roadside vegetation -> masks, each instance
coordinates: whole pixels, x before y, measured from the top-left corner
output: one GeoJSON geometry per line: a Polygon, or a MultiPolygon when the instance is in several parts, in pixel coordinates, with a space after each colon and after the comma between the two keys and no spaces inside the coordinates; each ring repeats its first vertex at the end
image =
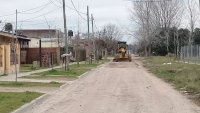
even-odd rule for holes
{"type": "Polygon", "coordinates": [[[55,69],[39,73],[35,73],[34,75],[47,76],[59,76],[72,77],[76,77],[82,74],[87,71],[89,71],[89,70],[98,66],[98,64],[80,64],[79,68],[76,64],[72,65],[71,65],[69,70],[65,70],[64,66],[63,68],[55,69]]]}
{"type": "Polygon", "coordinates": [[[20,66],[20,72],[28,72],[37,70],[42,69],[46,69],[41,67],[34,68],[32,64],[23,64],[21,65],[20,66]]]}
{"type": "Polygon", "coordinates": [[[169,58],[167,57],[152,57],[145,59],[145,66],[147,66],[150,70],[153,73],[157,76],[164,79],[166,81],[172,83],[176,88],[180,90],[187,91],[187,93],[193,95],[197,101],[198,100],[200,103],[200,95],[199,97],[200,91],[200,65],[184,63],[182,62],[178,62],[174,61],[170,62],[173,64],[167,64],[169,60],[169,58]]]}
{"type": "Polygon", "coordinates": [[[9,113],[25,104],[30,102],[36,98],[37,98],[42,95],[41,93],[31,92],[16,92],[18,93],[12,92],[0,92],[0,113],[9,113]]]}
{"type": "Polygon", "coordinates": [[[47,83],[33,82],[0,82],[0,87],[38,87],[36,86],[43,87],[58,87],[64,84],[62,83],[60,83],[52,81],[52,82],[47,83]]]}

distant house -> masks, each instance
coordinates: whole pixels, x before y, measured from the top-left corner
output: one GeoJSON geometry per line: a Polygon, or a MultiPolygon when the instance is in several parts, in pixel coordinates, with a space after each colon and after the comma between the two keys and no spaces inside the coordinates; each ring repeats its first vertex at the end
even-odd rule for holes
{"type": "MultiPolygon", "coordinates": [[[[75,39],[73,40],[72,41],[72,45],[74,45],[78,44],[83,48],[86,50],[86,57],[89,58],[89,51],[88,40],[86,39],[77,39],[79,40],[75,39]]],[[[90,46],[91,44],[90,51],[91,49],[91,54],[94,54],[94,49],[93,45],[92,47],[93,43],[94,42],[90,41],[90,46]]]]}
{"type": "Polygon", "coordinates": [[[16,52],[17,67],[17,71],[19,71],[20,63],[20,50],[21,48],[25,48],[28,47],[28,42],[31,40],[26,38],[28,37],[24,36],[20,35],[21,36],[16,36],[18,37],[18,41],[19,43],[14,44],[17,40],[15,39],[17,39],[15,34],[13,35],[6,32],[0,32],[0,74],[11,74],[15,72],[15,50],[16,52]]]}
{"type": "Polygon", "coordinates": [[[35,47],[39,47],[38,39],[41,39],[42,43],[42,47],[60,47],[64,46],[64,35],[60,30],[54,29],[23,29],[21,30],[20,30],[22,34],[27,36],[30,37],[35,38],[30,42],[31,44],[31,48],[32,46],[35,47]]]}
{"type": "Polygon", "coordinates": [[[29,48],[39,48],[40,39],[38,38],[28,38],[32,41],[29,41],[29,48]]]}

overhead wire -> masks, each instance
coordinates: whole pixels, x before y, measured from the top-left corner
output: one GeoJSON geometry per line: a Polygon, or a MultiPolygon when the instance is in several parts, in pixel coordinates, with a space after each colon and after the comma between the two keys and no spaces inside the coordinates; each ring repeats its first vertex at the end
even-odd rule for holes
{"type": "MultiPolygon", "coordinates": [[[[23,12],[31,11],[32,10],[37,9],[44,6],[45,7],[51,3],[52,2],[48,2],[48,3],[34,8],[23,11],[17,13],[19,13],[23,14],[23,12]]],[[[12,13],[14,14],[1,15],[0,17],[11,16],[12,15],[16,15],[16,13],[12,13]]],[[[42,9],[44,9],[43,7],[42,9]]],[[[37,11],[36,10],[36,12],[37,12],[37,11]]],[[[39,11],[38,10],[38,12],[39,12],[39,11]]]]}
{"type": "MultiPolygon", "coordinates": [[[[40,17],[55,11],[61,8],[63,6],[60,6],[60,7],[56,5],[52,0],[49,1],[51,2],[48,2],[48,3],[34,8],[19,12],[17,13],[22,14],[32,14],[37,13],[41,11],[47,7],[48,5],[52,3],[58,7],[60,8],[55,9],[51,11],[38,16],[23,20],[19,21],[18,22],[34,22],[32,21],[28,21],[39,17],[40,17]],[[30,10],[39,9],[37,8],[42,8],[40,10],[30,13],[23,13],[25,12],[32,11],[30,10]]],[[[72,0],[71,1],[72,3],[75,9],[74,9],[70,7],[65,5],[65,7],[66,7],[72,10],[75,10],[81,17],[82,18],[85,20],[87,20],[83,17],[82,17],[80,13],[85,14],[87,14],[82,12],[81,12],[77,10],[72,0]]],[[[23,25],[21,26],[26,26],[35,25],[44,24],[42,23],[38,23],[36,24],[23,25]]],[[[13,15],[16,15],[16,13],[12,13],[14,14],[9,14],[0,16],[1,17],[13,15]]],[[[62,2],[60,0],[56,0],[60,3],[62,2]]],[[[11,22],[9,23],[14,23],[12,24],[17,23],[15,22],[11,22]]]]}
{"type": "Polygon", "coordinates": [[[78,14],[79,14],[80,17],[86,21],[87,21],[83,16],[82,18],[82,14],[81,16],[78,10],[77,10],[72,0],[71,1],[71,2],[73,5],[73,6],[78,14]]]}
{"type": "MultiPolygon", "coordinates": [[[[60,7],[57,5],[51,0],[50,1],[49,3],[48,1],[48,3],[34,8],[27,10],[19,12],[17,13],[22,14],[32,14],[37,13],[41,11],[45,8],[51,3],[52,3],[56,6],[60,8],[62,7],[60,5],[60,7]],[[31,13],[23,13],[26,12],[36,9],[41,8],[39,7],[43,7],[39,10],[31,13]]],[[[80,13],[85,14],[87,14],[79,11],[78,12],[73,2],[71,1],[75,9],[74,9],[70,7],[65,5],[65,7],[66,7],[72,10],[75,10],[81,17],[82,18],[85,20],[87,19],[83,18],[80,13]]],[[[16,15],[16,13],[12,13],[14,14],[9,14],[0,16],[1,17],[9,16],[14,15],[16,15]]],[[[32,18],[31,18],[27,20],[33,19],[36,17],[32,18]]],[[[60,3],[61,3],[61,1],[59,2],[59,0],[56,0],[60,3]]],[[[49,13],[44,13],[47,14],[52,12],[47,12],[49,13]]],[[[39,17],[44,15],[45,14],[39,16],[39,17]]],[[[27,21],[26,19],[25,21],[27,21]]]]}
{"type": "Polygon", "coordinates": [[[52,1],[52,0],[49,1],[57,7],[61,7],[57,5],[52,1]]]}
{"type": "MultiPolygon", "coordinates": [[[[78,12],[82,14],[88,14],[80,11],[77,11],[77,10],[70,7],[66,5],[64,6],[70,9],[78,12]]],[[[55,0],[57,1],[61,4],[62,4],[61,0],[55,0]]]]}
{"type": "MultiPolygon", "coordinates": [[[[17,12],[20,14],[34,14],[39,12],[46,8],[50,3],[49,3],[44,6],[44,7],[37,11],[30,13],[29,13],[17,12]]],[[[26,10],[26,12],[27,12],[27,11],[26,10]]]]}
{"type": "MultiPolygon", "coordinates": [[[[17,22],[25,22],[29,20],[31,20],[45,15],[53,12],[61,8],[62,7],[55,9],[51,11],[38,16],[27,19],[19,21],[17,22]]],[[[15,22],[9,22],[12,23],[17,23],[15,22]]],[[[30,22],[31,21],[29,21],[29,22],[30,22]]]]}

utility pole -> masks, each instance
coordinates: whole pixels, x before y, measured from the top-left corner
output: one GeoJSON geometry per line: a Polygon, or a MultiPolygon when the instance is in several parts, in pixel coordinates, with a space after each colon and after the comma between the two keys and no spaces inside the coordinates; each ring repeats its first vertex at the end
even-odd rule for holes
{"type": "Polygon", "coordinates": [[[105,32],[106,34],[106,29],[104,29],[104,41],[106,46],[104,50],[105,50],[105,60],[107,60],[107,48],[106,37],[105,32]]]}
{"type": "Polygon", "coordinates": [[[18,78],[17,71],[17,61],[19,63],[17,55],[17,50],[18,46],[17,48],[18,44],[17,46],[18,42],[18,37],[17,24],[17,13],[18,13],[16,9],[16,43],[15,41],[16,45],[14,43],[14,54],[15,62],[15,66],[16,80],[17,83],[17,76],[18,78]]]}
{"type": "Polygon", "coordinates": [[[94,30],[94,21],[93,14],[91,14],[92,24],[92,32],[93,36],[92,34],[93,38],[93,46],[94,52],[93,50],[94,54],[94,60],[96,63],[96,52],[95,43],[94,30]]]}
{"type": "MultiPolygon", "coordinates": [[[[63,0],[63,12],[64,24],[64,28],[65,38],[65,42],[66,54],[68,54],[68,38],[67,32],[66,21],[65,7],[65,0],[63,0]]],[[[69,70],[69,66],[68,55],[65,57],[65,71],[66,69],[69,70]]]]}
{"type": "Polygon", "coordinates": [[[89,7],[87,5],[87,15],[88,29],[88,46],[89,60],[89,64],[91,64],[91,59],[92,61],[90,54],[91,54],[90,41],[90,36],[89,32],[90,34],[89,27],[89,18],[90,20],[89,15],[89,7]]]}
{"type": "MultiPolygon", "coordinates": [[[[78,15],[78,36],[77,40],[76,53],[77,66],[79,67],[80,65],[79,66],[80,55],[79,44],[80,34],[79,30],[80,32],[80,27],[79,23],[80,25],[79,17],[78,15]]],[[[79,10],[79,2],[78,4],[78,12],[79,10]]]]}
{"type": "Polygon", "coordinates": [[[199,1],[199,10],[200,8],[200,0],[199,1]]]}

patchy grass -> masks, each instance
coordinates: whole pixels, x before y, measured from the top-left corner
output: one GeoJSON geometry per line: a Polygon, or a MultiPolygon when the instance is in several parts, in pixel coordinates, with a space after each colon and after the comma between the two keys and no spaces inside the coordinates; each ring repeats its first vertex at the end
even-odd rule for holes
{"type": "Polygon", "coordinates": [[[41,93],[31,92],[21,92],[17,93],[9,92],[0,92],[0,113],[8,113],[12,112],[12,111],[17,109],[23,105],[30,102],[36,98],[37,98],[42,95],[41,93]]]}
{"type": "Polygon", "coordinates": [[[39,66],[35,68],[31,65],[33,64],[24,64],[20,65],[20,72],[28,72],[42,69],[46,69],[48,67],[39,67],[39,66]]]}
{"type": "Polygon", "coordinates": [[[69,70],[65,70],[64,66],[63,68],[55,69],[39,73],[35,73],[29,76],[24,76],[20,78],[36,79],[58,79],[63,78],[64,80],[68,79],[66,80],[73,80],[77,78],[77,77],[90,70],[97,67],[99,65],[110,61],[109,59],[107,60],[102,60],[98,62],[100,63],[96,63],[90,64],[88,63],[90,62],[80,63],[78,68],[77,64],[70,65],[70,69],[69,70]]]}
{"type": "Polygon", "coordinates": [[[35,87],[40,86],[43,87],[41,86],[46,87],[58,87],[64,84],[62,83],[60,83],[52,81],[53,82],[47,83],[33,82],[0,82],[0,86],[3,87],[35,87]]]}
{"type": "Polygon", "coordinates": [[[36,70],[39,70],[40,68],[41,67],[34,68],[33,69],[32,64],[23,64],[21,65],[20,66],[20,72],[28,72],[36,70]]]}
{"type": "Polygon", "coordinates": [[[75,63],[74,65],[70,65],[70,69],[69,70],[65,70],[65,68],[54,69],[52,70],[47,71],[40,73],[36,73],[33,75],[39,75],[44,77],[45,76],[55,76],[53,77],[59,76],[72,77],[76,77],[86,72],[86,71],[90,71],[89,70],[98,66],[98,64],[80,64],[79,68],[75,63]]]}
{"type": "Polygon", "coordinates": [[[54,81],[59,80],[61,80],[72,81],[76,79],[78,77],[73,76],[75,77],[71,76],[72,77],[66,76],[59,76],[61,75],[53,76],[47,76],[35,75],[32,75],[28,76],[24,76],[19,78],[33,79],[46,80],[56,80],[54,81]]]}
{"type": "Polygon", "coordinates": [[[181,62],[174,62],[173,60],[171,65],[165,64],[163,63],[168,63],[169,59],[170,58],[164,57],[152,57],[147,59],[146,60],[146,65],[150,70],[153,73],[157,76],[164,79],[166,81],[174,84],[176,88],[183,90],[187,90],[190,93],[195,94],[200,93],[200,65],[183,63],[181,62]]]}

